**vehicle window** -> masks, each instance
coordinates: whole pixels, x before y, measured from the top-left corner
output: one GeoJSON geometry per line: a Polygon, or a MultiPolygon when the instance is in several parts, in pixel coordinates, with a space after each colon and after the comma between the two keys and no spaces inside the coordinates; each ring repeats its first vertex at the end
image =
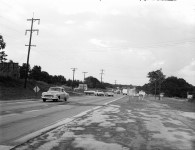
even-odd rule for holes
{"type": "Polygon", "coordinates": [[[61,89],[59,88],[50,88],[49,91],[59,91],[60,93],[61,89]]]}

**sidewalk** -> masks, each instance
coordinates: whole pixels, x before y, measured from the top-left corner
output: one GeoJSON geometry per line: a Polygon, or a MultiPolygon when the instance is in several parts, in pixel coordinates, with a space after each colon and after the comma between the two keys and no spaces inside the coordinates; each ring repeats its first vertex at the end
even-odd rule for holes
{"type": "Polygon", "coordinates": [[[195,119],[194,117],[195,113],[190,113],[186,115],[186,112],[171,110],[169,106],[164,104],[160,104],[154,101],[146,100],[141,101],[133,98],[130,102],[127,96],[122,99],[87,113],[87,114],[57,128],[39,136],[17,147],[13,148],[13,150],[72,150],[76,149],[79,150],[177,150],[195,150],[195,119]]]}

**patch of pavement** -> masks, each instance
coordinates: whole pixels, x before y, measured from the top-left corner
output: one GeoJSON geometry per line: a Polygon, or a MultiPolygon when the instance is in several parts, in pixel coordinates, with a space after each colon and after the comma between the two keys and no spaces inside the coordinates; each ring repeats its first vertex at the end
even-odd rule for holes
{"type": "MultiPolygon", "coordinates": [[[[52,130],[34,138],[29,140],[29,141],[13,148],[12,150],[35,150],[33,149],[42,150],[74,150],[72,149],[87,150],[195,150],[195,130],[185,123],[187,121],[182,119],[184,116],[179,112],[172,110],[166,104],[158,104],[149,100],[139,101],[134,99],[128,100],[128,96],[126,98],[93,110],[78,116],[77,118],[52,130]]],[[[191,123],[195,124],[195,119],[191,118],[191,123]]]]}

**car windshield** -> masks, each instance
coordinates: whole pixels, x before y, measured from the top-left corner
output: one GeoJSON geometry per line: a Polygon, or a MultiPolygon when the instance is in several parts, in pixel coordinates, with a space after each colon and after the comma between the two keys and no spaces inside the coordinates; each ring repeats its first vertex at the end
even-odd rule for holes
{"type": "Polygon", "coordinates": [[[49,91],[59,91],[60,93],[61,89],[62,88],[49,88],[49,91]]]}

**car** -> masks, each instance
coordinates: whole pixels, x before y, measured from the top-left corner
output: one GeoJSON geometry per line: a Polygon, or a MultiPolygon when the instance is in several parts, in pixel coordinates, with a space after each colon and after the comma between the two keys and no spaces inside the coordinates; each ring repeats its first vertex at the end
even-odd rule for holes
{"type": "Polygon", "coordinates": [[[68,97],[69,99],[69,94],[67,93],[66,92],[63,87],[50,87],[48,91],[47,92],[43,92],[41,97],[44,103],[46,100],[50,100],[57,101],[61,99],[62,99],[66,101],[67,101],[68,97]]]}
{"type": "Polygon", "coordinates": [[[109,91],[105,93],[105,96],[112,96],[113,98],[114,94],[112,91],[109,91]]]}
{"type": "Polygon", "coordinates": [[[90,95],[95,93],[95,91],[85,91],[83,92],[87,95],[90,95]]]}
{"type": "Polygon", "coordinates": [[[103,91],[97,91],[93,94],[96,96],[104,96],[105,95],[103,91]]]}

